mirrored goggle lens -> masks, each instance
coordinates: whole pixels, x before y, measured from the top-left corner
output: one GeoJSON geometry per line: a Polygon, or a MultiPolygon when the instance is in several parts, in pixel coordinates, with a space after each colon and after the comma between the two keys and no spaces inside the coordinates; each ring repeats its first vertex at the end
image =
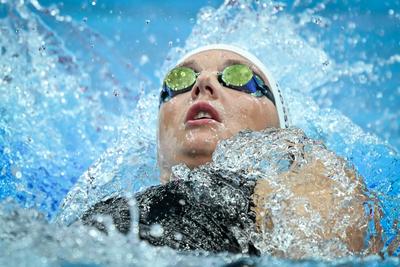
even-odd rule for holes
{"type": "Polygon", "coordinates": [[[167,75],[164,81],[167,86],[173,91],[178,91],[189,87],[194,84],[196,79],[196,75],[194,71],[191,69],[187,67],[177,67],[170,71],[167,75]]]}
{"type": "Polygon", "coordinates": [[[236,86],[243,86],[247,84],[252,78],[253,77],[253,73],[251,69],[247,66],[242,64],[237,64],[226,67],[223,71],[222,74],[222,79],[226,85],[231,86],[231,85],[236,86]]]}

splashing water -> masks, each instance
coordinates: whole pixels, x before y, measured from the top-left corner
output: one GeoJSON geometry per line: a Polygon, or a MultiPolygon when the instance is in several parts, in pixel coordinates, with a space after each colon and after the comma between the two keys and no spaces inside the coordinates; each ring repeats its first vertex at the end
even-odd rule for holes
{"type": "Polygon", "coordinates": [[[41,210],[50,214],[57,210],[60,200],[92,161],[124,133],[124,129],[116,130],[121,125],[132,119],[122,115],[135,108],[139,96],[146,81],[138,75],[132,75],[135,71],[131,68],[119,68],[120,62],[113,64],[112,56],[100,52],[101,37],[84,27],[70,22],[65,25],[66,29],[60,30],[68,41],[64,43],[29,9],[26,3],[5,5],[9,16],[2,20],[0,46],[2,50],[2,58],[0,67],[3,77],[1,81],[1,142],[2,154],[0,158],[2,177],[1,197],[12,195],[23,203],[40,205],[41,210]],[[87,41],[95,42],[97,48],[92,48],[85,54],[69,52],[87,41]],[[122,83],[116,78],[123,75],[123,71],[130,72],[129,79],[122,83]]]}
{"type": "MultiPolygon", "coordinates": [[[[220,265],[239,259],[240,255],[219,255],[179,254],[167,248],[153,248],[140,241],[134,236],[124,237],[116,233],[105,236],[79,225],[67,228],[61,224],[69,224],[88,207],[107,195],[130,193],[157,182],[158,173],[155,160],[156,116],[158,111],[157,92],[140,71],[123,62],[113,51],[113,47],[91,30],[54,10],[43,8],[35,0],[29,3],[8,1],[0,1],[0,95],[0,198],[10,197],[26,207],[34,207],[52,219],[57,211],[59,224],[50,224],[35,211],[18,208],[8,202],[1,204],[0,229],[1,265],[28,266],[66,266],[70,263],[84,263],[108,266],[156,265],[161,266],[179,265],[188,266],[220,265]],[[57,20],[53,29],[45,25],[47,20],[57,20]],[[60,201],[69,192],[62,209],[58,209],[60,201]]],[[[159,73],[160,77],[187,51],[204,44],[226,42],[247,48],[269,66],[284,93],[292,124],[304,130],[307,136],[324,142],[328,148],[351,162],[363,178],[367,188],[379,198],[383,214],[384,240],[390,241],[399,231],[396,221],[400,218],[398,207],[400,187],[398,176],[400,165],[398,153],[374,136],[364,132],[350,120],[325,102],[331,100],[329,91],[342,92],[352,83],[346,81],[363,77],[373,85],[379,84],[374,63],[380,61],[382,66],[396,62],[396,54],[386,60],[378,59],[355,62],[337,62],[310,38],[306,38],[302,32],[307,24],[325,25],[334,24],[321,15],[329,2],[303,11],[296,17],[284,12],[286,5],[267,1],[226,1],[219,9],[203,8],[192,31],[183,48],[172,49],[159,73]],[[249,35],[254,40],[249,44],[249,35]]],[[[276,156],[269,150],[257,152],[260,162],[254,165],[256,157],[242,158],[251,154],[251,142],[247,140],[249,153],[238,153],[240,147],[230,148],[223,143],[213,156],[214,165],[221,169],[248,168],[253,165],[273,177],[288,169],[285,160],[279,161],[279,165],[271,166],[266,159],[275,158],[280,150],[276,147],[276,156]],[[238,157],[242,165],[236,167],[238,157]]],[[[299,265],[303,264],[264,256],[253,260],[255,264],[270,266],[299,265]]],[[[312,248],[303,248],[305,256],[330,258],[329,251],[310,252],[312,248]]],[[[357,258],[346,259],[356,264],[379,264],[378,258],[372,258],[364,262],[357,258]]],[[[288,131],[287,136],[300,142],[302,134],[288,131]]],[[[281,249],[286,245],[278,239],[269,244],[281,249]]],[[[386,259],[387,266],[395,266],[400,263],[395,259],[386,259]]],[[[288,231],[292,228],[280,222],[275,228],[288,231]]],[[[325,160],[331,159],[331,154],[323,152],[320,157],[325,160]]],[[[321,262],[308,261],[305,265],[316,266],[321,262]]],[[[271,252],[271,247],[263,247],[264,251],[271,252]]],[[[391,115],[398,119],[398,110],[391,115]]]]}
{"type": "MultiPolygon", "coordinates": [[[[218,205],[223,202],[237,201],[234,195],[221,191],[210,191],[210,174],[217,173],[223,176],[250,179],[263,179],[269,182],[273,193],[263,200],[269,206],[273,223],[272,232],[270,227],[264,228],[261,233],[237,232],[238,240],[247,245],[249,238],[264,253],[281,257],[302,258],[332,259],[336,257],[347,257],[330,265],[342,265],[344,261],[369,265],[380,262],[392,267],[399,264],[399,259],[389,258],[382,262],[378,256],[372,256],[362,259],[349,257],[356,255],[343,243],[346,239],[346,227],[353,226],[364,227],[368,220],[367,216],[362,220],[364,200],[360,200],[356,192],[361,184],[351,180],[347,172],[352,169],[341,159],[326,149],[322,143],[313,141],[305,137],[301,130],[296,129],[280,130],[267,130],[259,132],[243,131],[234,137],[221,142],[214,153],[212,162],[191,171],[184,165],[174,166],[173,175],[178,179],[195,180],[199,182],[194,190],[195,196],[205,203],[218,205]],[[315,167],[311,175],[307,175],[307,166],[311,163],[323,164],[326,168],[320,173],[325,179],[315,179],[315,167]],[[301,187],[309,184],[318,185],[309,189],[314,192],[315,199],[301,193],[301,187]],[[325,199],[324,205],[316,205],[312,201],[325,199]],[[326,201],[332,195],[336,195],[335,200],[330,203],[326,201]],[[332,181],[327,183],[325,177],[330,177],[332,181]],[[362,209],[357,211],[357,206],[362,209]]],[[[57,224],[48,224],[41,213],[31,210],[16,209],[11,202],[0,210],[1,226],[1,245],[6,249],[0,260],[17,262],[26,255],[21,248],[30,247],[34,244],[42,244],[29,251],[27,262],[43,266],[65,266],[62,264],[96,264],[93,266],[198,266],[221,265],[242,260],[249,265],[254,264],[258,266],[303,266],[304,262],[295,263],[267,256],[249,258],[225,253],[215,254],[205,252],[189,253],[179,253],[166,247],[158,248],[138,240],[138,215],[133,209],[132,232],[127,236],[121,235],[113,226],[110,218],[102,217],[108,229],[109,236],[83,225],[78,222],[69,227],[57,224]]],[[[308,261],[306,266],[320,266],[321,262],[308,261]]],[[[163,230],[157,227],[154,234],[159,235],[163,230]]],[[[374,235],[372,227],[367,234],[374,235]]]]}

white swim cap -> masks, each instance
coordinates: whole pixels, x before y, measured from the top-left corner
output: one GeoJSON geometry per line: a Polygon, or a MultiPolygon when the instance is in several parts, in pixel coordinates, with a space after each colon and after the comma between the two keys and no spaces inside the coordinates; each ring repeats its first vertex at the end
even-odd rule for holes
{"type": "Polygon", "coordinates": [[[193,55],[203,51],[212,50],[225,50],[233,52],[247,59],[253,63],[267,78],[271,88],[270,88],[274,96],[275,100],[275,104],[278,114],[281,129],[282,128],[289,128],[289,121],[286,107],[284,103],[283,97],[278,85],[271,74],[263,63],[255,56],[249,52],[241,48],[232,45],[222,44],[212,44],[210,45],[202,46],[187,53],[179,60],[177,64],[181,63],[188,58],[193,55]]]}

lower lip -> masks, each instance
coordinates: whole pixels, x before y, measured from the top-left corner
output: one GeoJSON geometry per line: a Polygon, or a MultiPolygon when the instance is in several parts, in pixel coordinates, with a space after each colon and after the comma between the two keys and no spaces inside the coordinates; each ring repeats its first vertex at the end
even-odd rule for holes
{"type": "Polygon", "coordinates": [[[199,126],[212,124],[217,123],[217,121],[212,119],[198,119],[196,120],[188,120],[186,123],[186,125],[190,127],[193,126],[199,126]]]}

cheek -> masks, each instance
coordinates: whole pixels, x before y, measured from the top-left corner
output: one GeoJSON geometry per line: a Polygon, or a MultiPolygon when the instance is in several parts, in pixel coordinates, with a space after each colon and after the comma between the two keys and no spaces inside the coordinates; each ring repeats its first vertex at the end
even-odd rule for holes
{"type": "Polygon", "coordinates": [[[186,106],[186,102],[183,94],[175,97],[166,103],[164,103],[160,110],[159,116],[159,120],[158,124],[159,126],[158,137],[161,143],[169,143],[170,146],[177,142],[177,140],[181,138],[180,135],[182,135],[182,130],[184,126],[183,121],[185,113],[186,106]]]}
{"type": "Polygon", "coordinates": [[[258,131],[268,127],[267,108],[263,102],[258,99],[251,97],[243,97],[240,101],[236,100],[234,106],[231,106],[229,113],[229,127],[236,133],[241,130],[245,129],[249,129],[258,131]]]}
{"type": "Polygon", "coordinates": [[[252,124],[251,125],[252,129],[256,130],[260,130],[265,129],[268,125],[268,114],[267,107],[262,101],[256,100],[253,104],[251,110],[249,110],[248,118],[248,122],[252,124]]]}
{"type": "Polygon", "coordinates": [[[159,129],[158,136],[161,143],[163,143],[174,136],[173,129],[172,125],[175,125],[174,118],[175,120],[176,116],[174,110],[170,108],[164,107],[163,108],[160,112],[159,117],[159,129]]]}
{"type": "Polygon", "coordinates": [[[177,134],[171,126],[175,124],[174,121],[175,116],[174,111],[165,107],[162,107],[162,110],[160,110],[158,126],[158,160],[161,165],[167,164],[173,160],[175,156],[174,153],[174,147],[176,147],[177,141],[177,134]]]}
{"type": "Polygon", "coordinates": [[[159,123],[158,121],[159,129],[159,134],[161,138],[165,133],[167,131],[168,127],[169,124],[171,119],[170,112],[168,112],[168,109],[164,108],[163,107],[161,111],[160,109],[159,118],[159,123]]]}
{"type": "Polygon", "coordinates": [[[163,104],[160,110],[159,117],[159,125],[165,128],[166,129],[175,127],[184,109],[183,101],[182,100],[180,95],[173,98],[167,102],[163,104]]]}

